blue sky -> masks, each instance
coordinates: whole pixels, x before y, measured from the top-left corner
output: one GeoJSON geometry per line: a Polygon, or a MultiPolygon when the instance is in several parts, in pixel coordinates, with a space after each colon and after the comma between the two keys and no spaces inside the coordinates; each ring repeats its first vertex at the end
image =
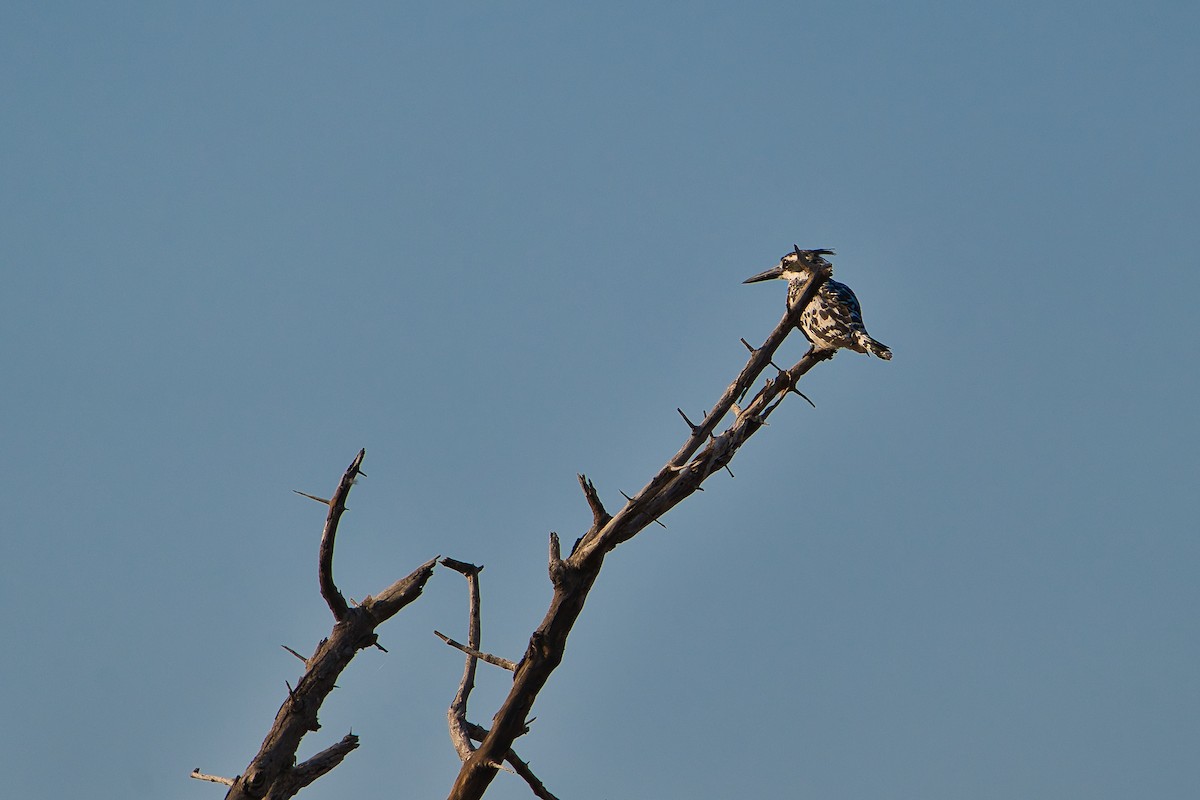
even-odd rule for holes
{"type": "MultiPolygon", "coordinates": [[[[12,796],[220,798],[221,788],[187,779],[190,769],[236,775],[255,752],[299,666],[279,645],[309,652],[331,625],[315,581],[322,508],[290,490],[327,496],[360,446],[368,453],[339,542],[335,574],[345,594],[362,599],[438,553],[483,564],[484,648],[516,659],[547,605],[546,534],[579,535],[591,520],[574,475],[586,472],[613,509],[683,442],[677,405],[696,418],[722,391],[783,311],[783,284],[740,285],[795,244],[837,248],[836,275],[858,291],[870,332],[896,351],[890,364],[847,352],[814,370],[803,388],[818,407],[791,400],[702,493],[611,556],[518,751],[560,797],[1105,798],[1191,796],[1200,736],[1195,335],[1200,57],[1193,42],[1200,14],[1191,3],[352,4],[8,4],[0,10],[0,266],[2,473],[7,548],[0,575],[6,657],[0,760],[12,796]]],[[[302,757],[354,730],[362,747],[302,797],[444,797],[457,770],[444,719],[462,664],[430,631],[465,635],[465,582],[440,570],[422,599],[380,631],[389,653],[363,652],[343,677],[302,757]]],[[[486,725],[509,679],[484,668],[470,716],[486,725]]],[[[499,775],[489,798],[528,797],[517,777],[499,775]]]]}

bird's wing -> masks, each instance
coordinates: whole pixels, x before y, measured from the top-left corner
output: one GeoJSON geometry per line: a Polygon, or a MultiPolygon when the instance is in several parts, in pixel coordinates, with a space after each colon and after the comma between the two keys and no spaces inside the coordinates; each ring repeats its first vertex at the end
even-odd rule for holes
{"type": "Polygon", "coordinates": [[[863,324],[860,305],[854,292],[846,285],[830,279],[822,286],[821,294],[824,301],[822,311],[828,314],[833,324],[839,324],[848,329],[862,328],[863,324]]]}

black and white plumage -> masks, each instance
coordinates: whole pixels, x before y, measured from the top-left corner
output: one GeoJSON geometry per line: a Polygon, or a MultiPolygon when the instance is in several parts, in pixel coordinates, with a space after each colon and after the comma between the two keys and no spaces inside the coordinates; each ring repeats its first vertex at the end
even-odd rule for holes
{"type": "MultiPolygon", "coordinates": [[[[816,350],[836,351],[840,347],[862,353],[870,353],[886,361],[892,358],[891,350],[868,334],[863,324],[860,304],[853,291],[847,286],[830,278],[826,279],[801,315],[798,327],[816,350]]],[[[835,254],[829,249],[803,250],[795,246],[793,251],[785,255],[776,266],[743,282],[750,283],[773,279],[783,279],[789,281],[788,308],[794,307],[818,268],[823,267],[832,275],[832,266],[823,256],[835,254]]]]}

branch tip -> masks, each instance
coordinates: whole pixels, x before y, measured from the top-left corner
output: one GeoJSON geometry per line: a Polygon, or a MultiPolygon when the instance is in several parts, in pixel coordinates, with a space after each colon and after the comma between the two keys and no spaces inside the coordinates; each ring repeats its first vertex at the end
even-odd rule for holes
{"type": "Polygon", "coordinates": [[[689,419],[687,415],[683,412],[681,408],[677,407],[677,411],[691,430],[693,435],[699,432],[701,429],[689,419]]]}
{"type": "Polygon", "coordinates": [[[510,671],[515,671],[517,663],[505,658],[484,652],[459,642],[434,629],[434,635],[441,639],[445,644],[462,652],[471,658],[478,659],[510,671]]]}
{"type": "Polygon", "coordinates": [[[593,529],[599,531],[612,517],[604,507],[592,481],[582,474],[578,474],[577,478],[593,516],[593,529]]]}
{"type": "Polygon", "coordinates": [[[217,783],[224,785],[232,786],[236,779],[202,773],[199,768],[195,768],[190,774],[190,778],[217,783]]]}
{"type": "Polygon", "coordinates": [[[286,645],[281,645],[281,647],[303,662],[307,664],[308,659],[295,650],[291,648],[286,645]]]}
{"type": "Polygon", "coordinates": [[[807,402],[815,409],[816,405],[808,396],[801,392],[793,386],[789,388],[791,392],[797,394],[807,402]]]}
{"type": "Polygon", "coordinates": [[[473,575],[477,575],[485,568],[481,565],[477,566],[468,562],[461,561],[448,557],[443,557],[438,561],[444,566],[458,572],[468,578],[473,575]]]}

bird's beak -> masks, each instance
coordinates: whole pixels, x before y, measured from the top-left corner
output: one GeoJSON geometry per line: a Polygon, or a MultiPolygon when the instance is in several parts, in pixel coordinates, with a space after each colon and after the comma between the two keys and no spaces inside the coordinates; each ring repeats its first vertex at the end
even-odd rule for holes
{"type": "Polygon", "coordinates": [[[780,278],[784,270],[781,265],[777,265],[766,271],[744,280],[743,283],[746,284],[780,278]]]}

